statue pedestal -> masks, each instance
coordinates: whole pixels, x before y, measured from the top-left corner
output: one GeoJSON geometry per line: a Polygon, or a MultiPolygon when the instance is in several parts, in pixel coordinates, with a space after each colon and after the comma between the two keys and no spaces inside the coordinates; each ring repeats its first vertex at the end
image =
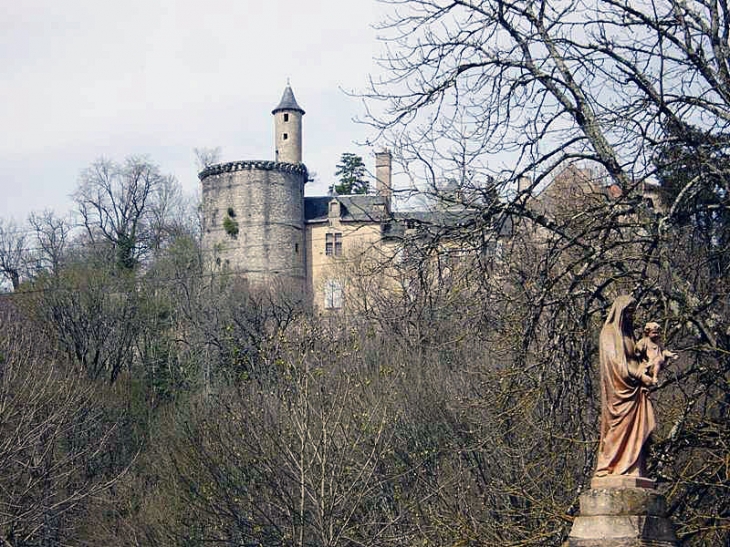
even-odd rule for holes
{"type": "Polygon", "coordinates": [[[597,477],[592,480],[591,489],[580,496],[580,514],[575,519],[567,543],[568,547],[677,547],[678,543],[672,524],[666,516],[666,502],[663,496],[655,491],[655,482],[649,479],[637,477],[617,476],[619,477],[597,477]]]}

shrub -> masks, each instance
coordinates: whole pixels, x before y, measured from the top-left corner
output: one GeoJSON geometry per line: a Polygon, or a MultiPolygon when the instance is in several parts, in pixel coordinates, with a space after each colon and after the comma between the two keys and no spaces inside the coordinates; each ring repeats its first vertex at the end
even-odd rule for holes
{"type": "Polygon", "coordinates": [[[226,215],[223,220],[223,227],[228,235],[232,237],[232,238],[236,238],[239,232],[239,224],[228,215],[226,215]]]}

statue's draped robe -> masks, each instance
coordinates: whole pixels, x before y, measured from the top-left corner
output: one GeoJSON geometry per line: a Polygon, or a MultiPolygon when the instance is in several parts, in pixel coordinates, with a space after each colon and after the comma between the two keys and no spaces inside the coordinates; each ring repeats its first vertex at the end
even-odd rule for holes
{"type": "Polygon", "coordinates": [[[641,365],[636,357],[632,328],[624,316],[624,310],[634,302],[631,297],[621,296],[615,301],[600,335],[600,366],[602,401],[601,424],[601,434],[596,472],[596,476],[615,475],[643,475],[643,455],[644,446],[655,427],[654,412],[646,390],[641,383],[641,365]]]}

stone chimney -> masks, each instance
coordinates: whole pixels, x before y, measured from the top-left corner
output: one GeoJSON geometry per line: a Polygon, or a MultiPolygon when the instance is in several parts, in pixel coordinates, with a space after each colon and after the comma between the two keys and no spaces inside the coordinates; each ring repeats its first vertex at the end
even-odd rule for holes
{"type": "Polygon", "coordinates": [[[392,170],[392,156],[389,150],[385,149],[375,154],[376,194],[384,198],[387,212],[391,210],[392,184],[391,172],[392,170]]]}
{"type": "Polygon", "coordinates": [[[532,183],[532,181],[529,177],[525,176],[518,177],[517,185],[517,189],[518,193],[522,194],[526,194],[532,183]]]}

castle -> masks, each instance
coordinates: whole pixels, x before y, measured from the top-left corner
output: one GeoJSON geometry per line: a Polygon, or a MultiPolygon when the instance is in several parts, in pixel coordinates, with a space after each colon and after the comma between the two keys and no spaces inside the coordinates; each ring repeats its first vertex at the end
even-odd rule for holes
{"type": "MultiPolygon", "coordinates": [[[[279,103],[274,109],[275,161],[243,160],[207,166],[199,175],[202,186],[203,220],[203,247],[211,255],[216,266],[246,279],[251,286],[263,287],[321,311],[342,309],[347,282],[362,271],[403,254],[397,242],[433,227],[458,226],[480,212],[463,204],[470,202],[448,185],[443,190],[443,205],[435,211],[394,213],[391,208],[391,155],[389,151],[376,152],[375,195],[358,195],[304,196],[304,187],[309,179],[307,168],[302,162],[302,119],[305,112],[298,104],[288,84],[279,103]]],[[[552,214],[572,213],[575,203],[589,200],[618,199],[622,192],[618,187],[606,185],[606,177],[589,169],[570,164],[555,176],[527,207],[542,212],[550,210],[552,214]]],[[[434,256],[437,260],[464,253],[455,242],[443,238],[434,256]]],[[[513,227],[508,222],[495,231],[498,239],[509,237],[513,227]]],[[[529,195],[531,181],[522,178],[517,191],[529,195]]],[[[495,244],[488,252],[495,252],[500,244],[495,244]]]]}
{"type": "Polygon", "coordinates": [[[321,309],[337,309],[343,306],[344,283],[332,271],[331,265],[350,248],[363,248],[379,244],[383,239],[386,223],[391,217],[391,155],[387,151],[376,153],[376,195],[324,196],[304,197],[304,186],[309,180],[307,168],[302,162],[302,121],[305,111],[298,105],[291,87],[287,84],[279,104],[273,109],[275,144],[275,160],[246,160],[210,165],[199,173],[202,189],[203,223],[203,247],[211,255],[216,266],[242,276],[253,286],[264,287],[321,309]]]}

